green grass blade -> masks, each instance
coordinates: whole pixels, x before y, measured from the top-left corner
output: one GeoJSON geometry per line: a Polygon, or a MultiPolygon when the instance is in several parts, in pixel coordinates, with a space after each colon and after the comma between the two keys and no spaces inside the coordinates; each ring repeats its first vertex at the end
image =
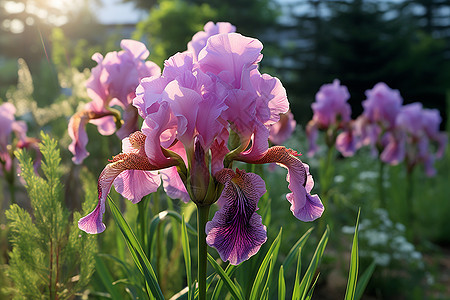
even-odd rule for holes
{"type": "Polygon", "coordinates": [[[190,254],[189,241],[186,226],[186,224],[184,220],[184,215],[182,216],[181,229],[181,239],[185,264],[187,280],[187,285],[189,289],[188,292],[188,298],[189,300],[193,299],[193,295],[194,295],[192,288],[192,276],[191,272],[192,268],[191,263],[191,258],[190,254]]]}
{"type": "Polygon", "coordinates": [[[286,289],[284,274],[284,268],[282,264],[280,267],[278,279],[278,298],[279,300],[283,300],[285,299],[286,289]]]}
{"type": "Polygon", "coordinates": [[[208,260],[213,267],[216,271],[224,283],[227,287],[229,291],[235,299],[244,300],[244,297],[241,290],[237,287],[226,273],[222,268],[208,252],[208,260]]]}
{"type": "Polygon", "coordinates": [[[263,283],[264,276],[268,267],[270,266],[268,273],[268,281],[270,279],[274,264],[269,264],[272,260],[276,261],[278,255],[278,251],[280,246],[282,231],[281,227],[279,233],[270,247],[266,255],[263,260],[255,278],[250,295],[249,299],[254,300],[259,300],[261,293],[263,289],[262,283],[263,283]]]}
{"type": "Polygon", "coordinates": [[[144,276],[145,281],[149,288],[153,296],[157,299],[164,299],[163,295],[159,286],[156,275],[151,265],[141,247],[136,237],[132,231],[129,225],[123,217],[120,211],[110,197],[108,197],[108,203],[114,219],[122,233],[128,247],[130,251],[130,253],[138,268],[144,276]]]}
{"type": "Polygon", "coordinates": [[[122,296],[117,289],[117,287],[113,285],[113,281],[114,281],[109,271],[100,257],[96,256],[95,257],[95,262],[97,274],[98,274],[103,284],[106,288],[110,295],[113,300],[118,300],[122,299],[122,296]]]}
{"type": "MultiPolygon", "coordinates": [[[[174,211],[166,210],[159,213],[153,217],[150,223],[148,237],[149,250],[148,251],[149,253],[153,253],[152,248],[154,244],[154,239],[156,236],[156,232],[160,223],[161,222],[169,217],[173,218],[173,219],[178,221],[181,225],[182,220],[182,216],[178,213],[174,211]]],[[[193,235],[197,236],[197,232],[195,228],[189,224],[187,222],[186,224],[187,232],[193,235]]]]}
{"type": "Polygon", "coordinates": [[[308,239],[311,233],[314,228],[312,226],[310,229],[306,231],[303,235],[294,245],[290,250],[283,263],[284,269],[287,271],[290,267],[296,256],[299,248],[304,246],[304,245],[308,239]]]}
{"type": "MultiPolygon", "coordinates": [[[[211,298],[211,300],[218,300],[219,298],[220,293],[223,286],[223,281],[219,276],[219,279],[216,285],[212,295],[211,298]]],[[[237,267],[233,265],[229,264],[225,270],[225,273],[230,277],[236,269],[237,267]]]]}
{"type": "Polygon", "coordinates": [[[302,294],[303,294],[303,291],[300,291],[300,287],[301,269],[301,256],[302,248],[301,246],[298,250],[297,266],[296,273],[296,277],[295,277],[293,293],[292,298],[294,300],[300,299],[302,294]]]}
{"type": "Polygon", "coordinates": [[[349,275],[347,285],[346,293],[344,299],[347,300],[352,300],[355,298],[355,294],[358,274],[359,265],[358,242],[358,231],[359,223],[360,209],[358,212],[353,241],[351,253],[351,258],[350,262],[349,275]]]}
{"type": "Polygon", "coordinates": [[[318,273],[315,280],[310,289],[307,295],[305,300],[311,300],[312,298],[312,294],[313,296],[314,289],[318,280],[320,273],[318,273]]]}
{"type": "Polygon", "coordinates": [[[306,296],[315,274],[317,268],[323,255],[326,245],[328,241],[330,229],[328,225],[317,247],[306,272],[305,273],[300,284],[300,290],[302,293],[301,299],[305,299],[306,296]]]}
{"type": "Polygon", "coordinates": [[[376,266],[375,262],[372,262],[369,266],[360,277],[356,285],[355,298],[353,299],[358,300],[362,297],[362,296],[371,277],[374,271],[376,266]]]}

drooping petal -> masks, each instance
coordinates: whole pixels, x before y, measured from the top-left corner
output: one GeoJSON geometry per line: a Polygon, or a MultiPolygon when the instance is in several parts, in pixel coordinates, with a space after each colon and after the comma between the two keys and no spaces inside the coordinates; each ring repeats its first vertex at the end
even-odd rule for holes
{"type": "MultiPolygon", "coordinates": [[[[87,216],[79,220],[79,228],[89,233],[101,233],[106,227],[102,222],[102,218],[105,208],[105,202],[114,181],[123,171],[128,170],[153,171],[161,168],[150,163],[150,162],[144,151],[146,137],[143,133],[138,131],[130,135],[127,145],[124,149],[131,152],[122,153],[114,157],[108,165],[104,168],[99,177],[98,184],[98,203],[96,209],[87,216]]],[[[142,192],[143,188],[139,191],[142,192]]]]}
{"type": "Polygon", "coordinates": [[[255,164],[276,163],[288,169],[287,180],[289,183],[288,188],[292,191],[286,196],[291,205],[291,210],[295,217],[303,221],[312,221],[318,218],[322,215],[324,208],[319,197],[315,195],[311,196],[310,193],[313,183],[307,179],[310,175],[307,169],[300,159],[297,158],[298,154],[294,151],[281,146],[275,146],[268,149],[263,157],[257,160],[249,160],[242,156],[238,156],[236,159],[242,161],[255,164]]]}
{"type": "Polygon", "coordinates": [[[261,246],[267,239],[266,228],[262,223],[262,218],[256,213],[258,201],[266,191],[264,182],[258,175],[238,170],[234,173],[231,169],[224,169],[224,171],[218,173],[216,179],[225,185],[224,189],[218,201],[222,207],[216,213],[212,220],[206,224],[207,241],[208,245],[215,248],[219,253],[223,261],[227,261],[236,266],[258,252],[261,246]]]}
{"type": "Polygon", "coordinates": [[[97,205],[97,206],[92,212],[78,221],[78,225],[79,229],[91,234],[95,234],[103,232],[106,228],[106,226],[102,221],[102,217],[105,211],[105,204],[106,203],[102,202],[97,205]]]}
{"type": "Polygon", "coordinates": [[[139,202],[145,196],[156,191],[161,183],[160,175],[155,171],[127,170],[125,170],[117,176],[117,177],[114,181],[114,186],[117,192],[130,201],[135,204],[139,202]]]}
{"type": "Polygon", "coordinates": [[[88,138],[85,127],[90,120],[89,113],[85,111],[81,111],[72,116],[69,122],[68,127],[68,131],[70,138],[71,136],[72,142],[68,147],[69,151],[75,156],[72,159],[75,164],[81,164],[84,159],[89,155],[89,152],[85,149],[88,142],[88,138]]]}

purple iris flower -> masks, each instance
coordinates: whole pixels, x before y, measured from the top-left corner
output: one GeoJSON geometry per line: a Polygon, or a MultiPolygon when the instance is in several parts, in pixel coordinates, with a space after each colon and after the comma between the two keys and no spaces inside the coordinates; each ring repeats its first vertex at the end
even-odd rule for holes
{"type": "Polygon", "coordinates": [[[425,168],[425,172],[427,176],[434,176],[436,171],[433,165],[435,160],[442,157],[447,144],[447,135],[438,129],[442,119],[438,110],[432,109],[424,109],[421,103],[414,103],[403,106],[396,120],[397,131],[403,132],[405,137],[401,142],[408,145],[406,151],[406,165],[410,173],[416,165],[423,164],[425,168]],[[436,144],[436,150],[431,149],[432,144],[436,144]]]}
{"type": "MultiPolygon", "coordinates": [[[[314,114],[312,120],[307,124],[306,131],[309,143],[309,150],[308,155],[312,156],[317,150],[317,146],[316,142],[319,130],[327,131],[327,145],[332,146],[335,142],[338,130],[347,128],[349,123],[351,120],[351,108],[347,101],[351,97],[346,86],[341,85],[339,80],[335,79],[332,84],[324,84],[317,93],[315,99],[316,100],[311,106],[314,114]]],[[[338,150],[347,153],[351,146],[352,140],[348,140],[353,136],[347,135],[340,138],[338,150]]]]}
{"type": "Polygon", "coordinates": [[[405,153],[405,149],[402,142],[404,137],[403,133],[395,130],[396,126],[396,119],[401,111],[403,100],[398,90],[392,89],[384,83],[380,82],[375,85],[372,89],[366,91],[366,95],[367,99],[362,102],[364,110],[361,116],[359,116],[355,122],[355,128],[354,132],[358,139],[358,147],[370,145],[374,156],[379,155],[381,160],[387,163],[394,165],[403,160],[405,153]]]}
{"type": "Polygon", "coordinates": [[[160,69],[156,64],[150,61],[145,61],[149,54],[145,45],[140,42],[132,40],[121,40],[122,51],[116,51],[108,53],[104,58],[100,53],[93,54],[92,59],[97,62],[97,66],[92,69],[91,75],[86,84],[88,96],[93,100],[86,104],[83,110],[78,112],[70,119],[68,130],[73,142],[69,145],[69,149],[74,155],[73,160],[76,164],[80,164],[89,154],[86,149],[88,139],[85,128],[87,123],[92,123],[96,125],[100,134],[105,135],[112,135],[115,131],[119,138],[123,138],[127,136],[138,129],[138,115],[136,110],[132,105],[132,101],[135,96],[135,90],[139,83],[140,79],[159,73],[160,69]],[[121,117],[119,112],[111,109],[114,106],[118,106],[123,111],[121,117]],[[116,131],[117,126],[121,128],[116,131]]]}
{"type": "Polygon", "coordinates": [[[276,123],[271,126],[270,129],[269,141],[276,145],[281,145],[291,137],[296,127],[297,123],[294,118],[294,116],[290,110],[286,113],[280,115],[280,120],[276,123]]]}
{"type": "MultiPolygon", "coordinates": [[[[307,165],[301,162],[296,152],[281,146],[269,147],[268,140],[271,126],[280,120],[280,114],[288,113],[289,105],[285,90],[279,80],[267,74],[260,74],[258,64],[261,59],[262,44],[258,40],[235,33],[218,33],[207,38],[205,46],[200,50],[190,50],[176,54],[166,61],[163,73],[142,79],[136,91],[136,96],[133,103],[144,120],[141,130],[134,133],[123,141],[123,153],[114,157],[101,173],[98,184],[99,200],[97,207],[93,212],[79,221],[79,227],[89,233],[100,233],[106,228],[101,219],[105,209],[105,200],[113,183],[117,186],[120,177],[119,192],[137,203],[143,195],[154,192],[159,184],[157,175],[167,179],[165,189],[193,201],[198,205],[210,205],[217,201],[220,209],[206,226],[207,243],[218,251],[223,260],[238,264],[255,254],[267,238],[266,229],[257,213],[259,200],[265,192],[264,180],[256,174],[246,172],[232,167],[234,160],[255,164],[276,163],[288,169],[287,179],[290,192],[286,197],[291,205],[291,210],[295,217],[303,221],[311,221],[321,216],[324,208],[318,196],[309,194],[314,184],[307,165]],[[161,175],[168,170],[173,171],[167,176],[161,175]]],[[[227,28],[234,27],[221,24],[227,28]]]]}
{"type": "Polygon", "coordinates": [[[40,163],[40,153],[38,147],[38,140],[27,136],[26,134],[27,130],[27,124],[23,121],[17,121],[15,118],[16,109],[13,104],[6,102],[0,105],[0,162],[2,166],[0,172],[4,171],[9,172],[11,171],[12,165],[13,152],[15,148],[29,148],[36,150],[37,158],[35,161],[35,167],[40,163]],[[13,134],[15,135],[16,139],[13,139],[13,134]]]}

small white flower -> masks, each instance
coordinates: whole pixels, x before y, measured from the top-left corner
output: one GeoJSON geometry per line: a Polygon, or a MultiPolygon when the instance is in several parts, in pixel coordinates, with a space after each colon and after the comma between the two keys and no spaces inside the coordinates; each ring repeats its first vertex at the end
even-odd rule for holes
{"type": "Polygon", "coordinates": [[[340,175],[336,175],[334,178],[334,182],[336,183],[340,183],[344,182],[345,178],[344,176],[340,175]]]}
{"type": "Polygon", "coordinates": [[[379,254],[379,255],[374,257],[375,263],[381,266],[388,266],[390,262],[391,257],[387,254],[379,254]]]}

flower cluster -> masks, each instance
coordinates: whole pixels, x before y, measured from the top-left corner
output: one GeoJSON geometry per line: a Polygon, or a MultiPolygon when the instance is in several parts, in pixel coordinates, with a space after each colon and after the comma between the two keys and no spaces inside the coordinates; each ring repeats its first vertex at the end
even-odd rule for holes
{"type": "Polygon", "coordinates": [[[100,233],[106,228],[101,219],[105,209],[105,201],[112,185],[125,197],[136,203],[145,195],[155,191],[160,184],[162,178],[164,189],[170,196],[194,201],[197,206],[208,206],[216,202],[220,208],[206,226],[207,243],[218,251],[222,259],[233,264],[238,264],[256,253],[267,238],[266,229],[257,213],[259,200],[266,191],[264,180],[256,174],[231,168],[234,161],[257,164],[276,163],[288,169],[287,179],[290,192],[286,197],[290,204],[293,215],[303,221],[311,221],[321,216],[324,208],[318,196],[309,194],[314,184],[307,165],[298,158],[299,153],[281,146],[269,147],[270,128],[280,120],[280,115],[288,112],[289,104],[284,87],[278,79],[258,71],[258,64],[262,58],[262,43],[256,39],[246,37],[234,32],[234,27],[228,23],[208,23],[203,31],[194,36],[187,51],[178,53],[166,60],[162,73],[141,79],[133,103],[143,120],[142,128],[123,140],[123,152],[113,158],[100,175],[98,184],[99,196],[98,205],[94,211],[79,221],[79,228],[90,233],[100,233]]]}
{"type": "Polygon", "coordinates": [[[310,142],[310,152],[314,152],[316,148],[317,128],[335,132],[336,128],[345,129],[335,139],[333,134],[327,136],[327,145],[331,146],[335,144],[337,149],[345,156],[352,156],[361,146],[369,146],[375,156],[379,156],[381,161],[394,165],[405,161],[410,172],[417,164],[423,164],[427,175],[432,176],[436,173],[433,164],[436,158],[442,157],[447,143],[447,135],[439,130],[441,119],[438,109],[424,109],[420,103],[402,105],[403,101],[399,91],[392,89],[384,83],[378,83],[370,90],[366,91],[367,99],[362,102],[364,112],[355,120],[350,120],[350,113],[344,104],[348,97],[347,88],[339,86],[339,81],[335,81],[332,85],[324,85],[316,96],[316,101],[312,106],[314,113],[313,120],[308,124],[307,131],[310,142]],[[341,103],[340,107],[334,103],[341,103]]]}
{"type": "Polygon", "coordinates": [[[149,52],[144,44],[140,42],[132,40],[122,40],[121,45],[122,51],[109,52],[104,58],[100,53],[95,53],[91,58],[99,64],[92,69],[91,75],[86,84],[88,96],[93,100],[84,106],[84,109],[76,113],[69,121],[69,134],[72,139],[69,149],[74,156],[73,160],[76,164],[80,164],[89,154],[86,149],[88,138],[85,127],[87,123],[92,123],[96,125],[100,134],[105,135],[110,135],[116,132],[117,136],[122,139],[138,129],[138,117],[136,109],[132,105],[132,101],[135,96],[135,91],[137,86],[142,78],[154,75],[160,72],[160,68],[153,62],[144,60],[149,56],[149,52]],[[119,111],[112,108],[115,106],[119,108],[123,111],[121,118],[119,111]]]}

